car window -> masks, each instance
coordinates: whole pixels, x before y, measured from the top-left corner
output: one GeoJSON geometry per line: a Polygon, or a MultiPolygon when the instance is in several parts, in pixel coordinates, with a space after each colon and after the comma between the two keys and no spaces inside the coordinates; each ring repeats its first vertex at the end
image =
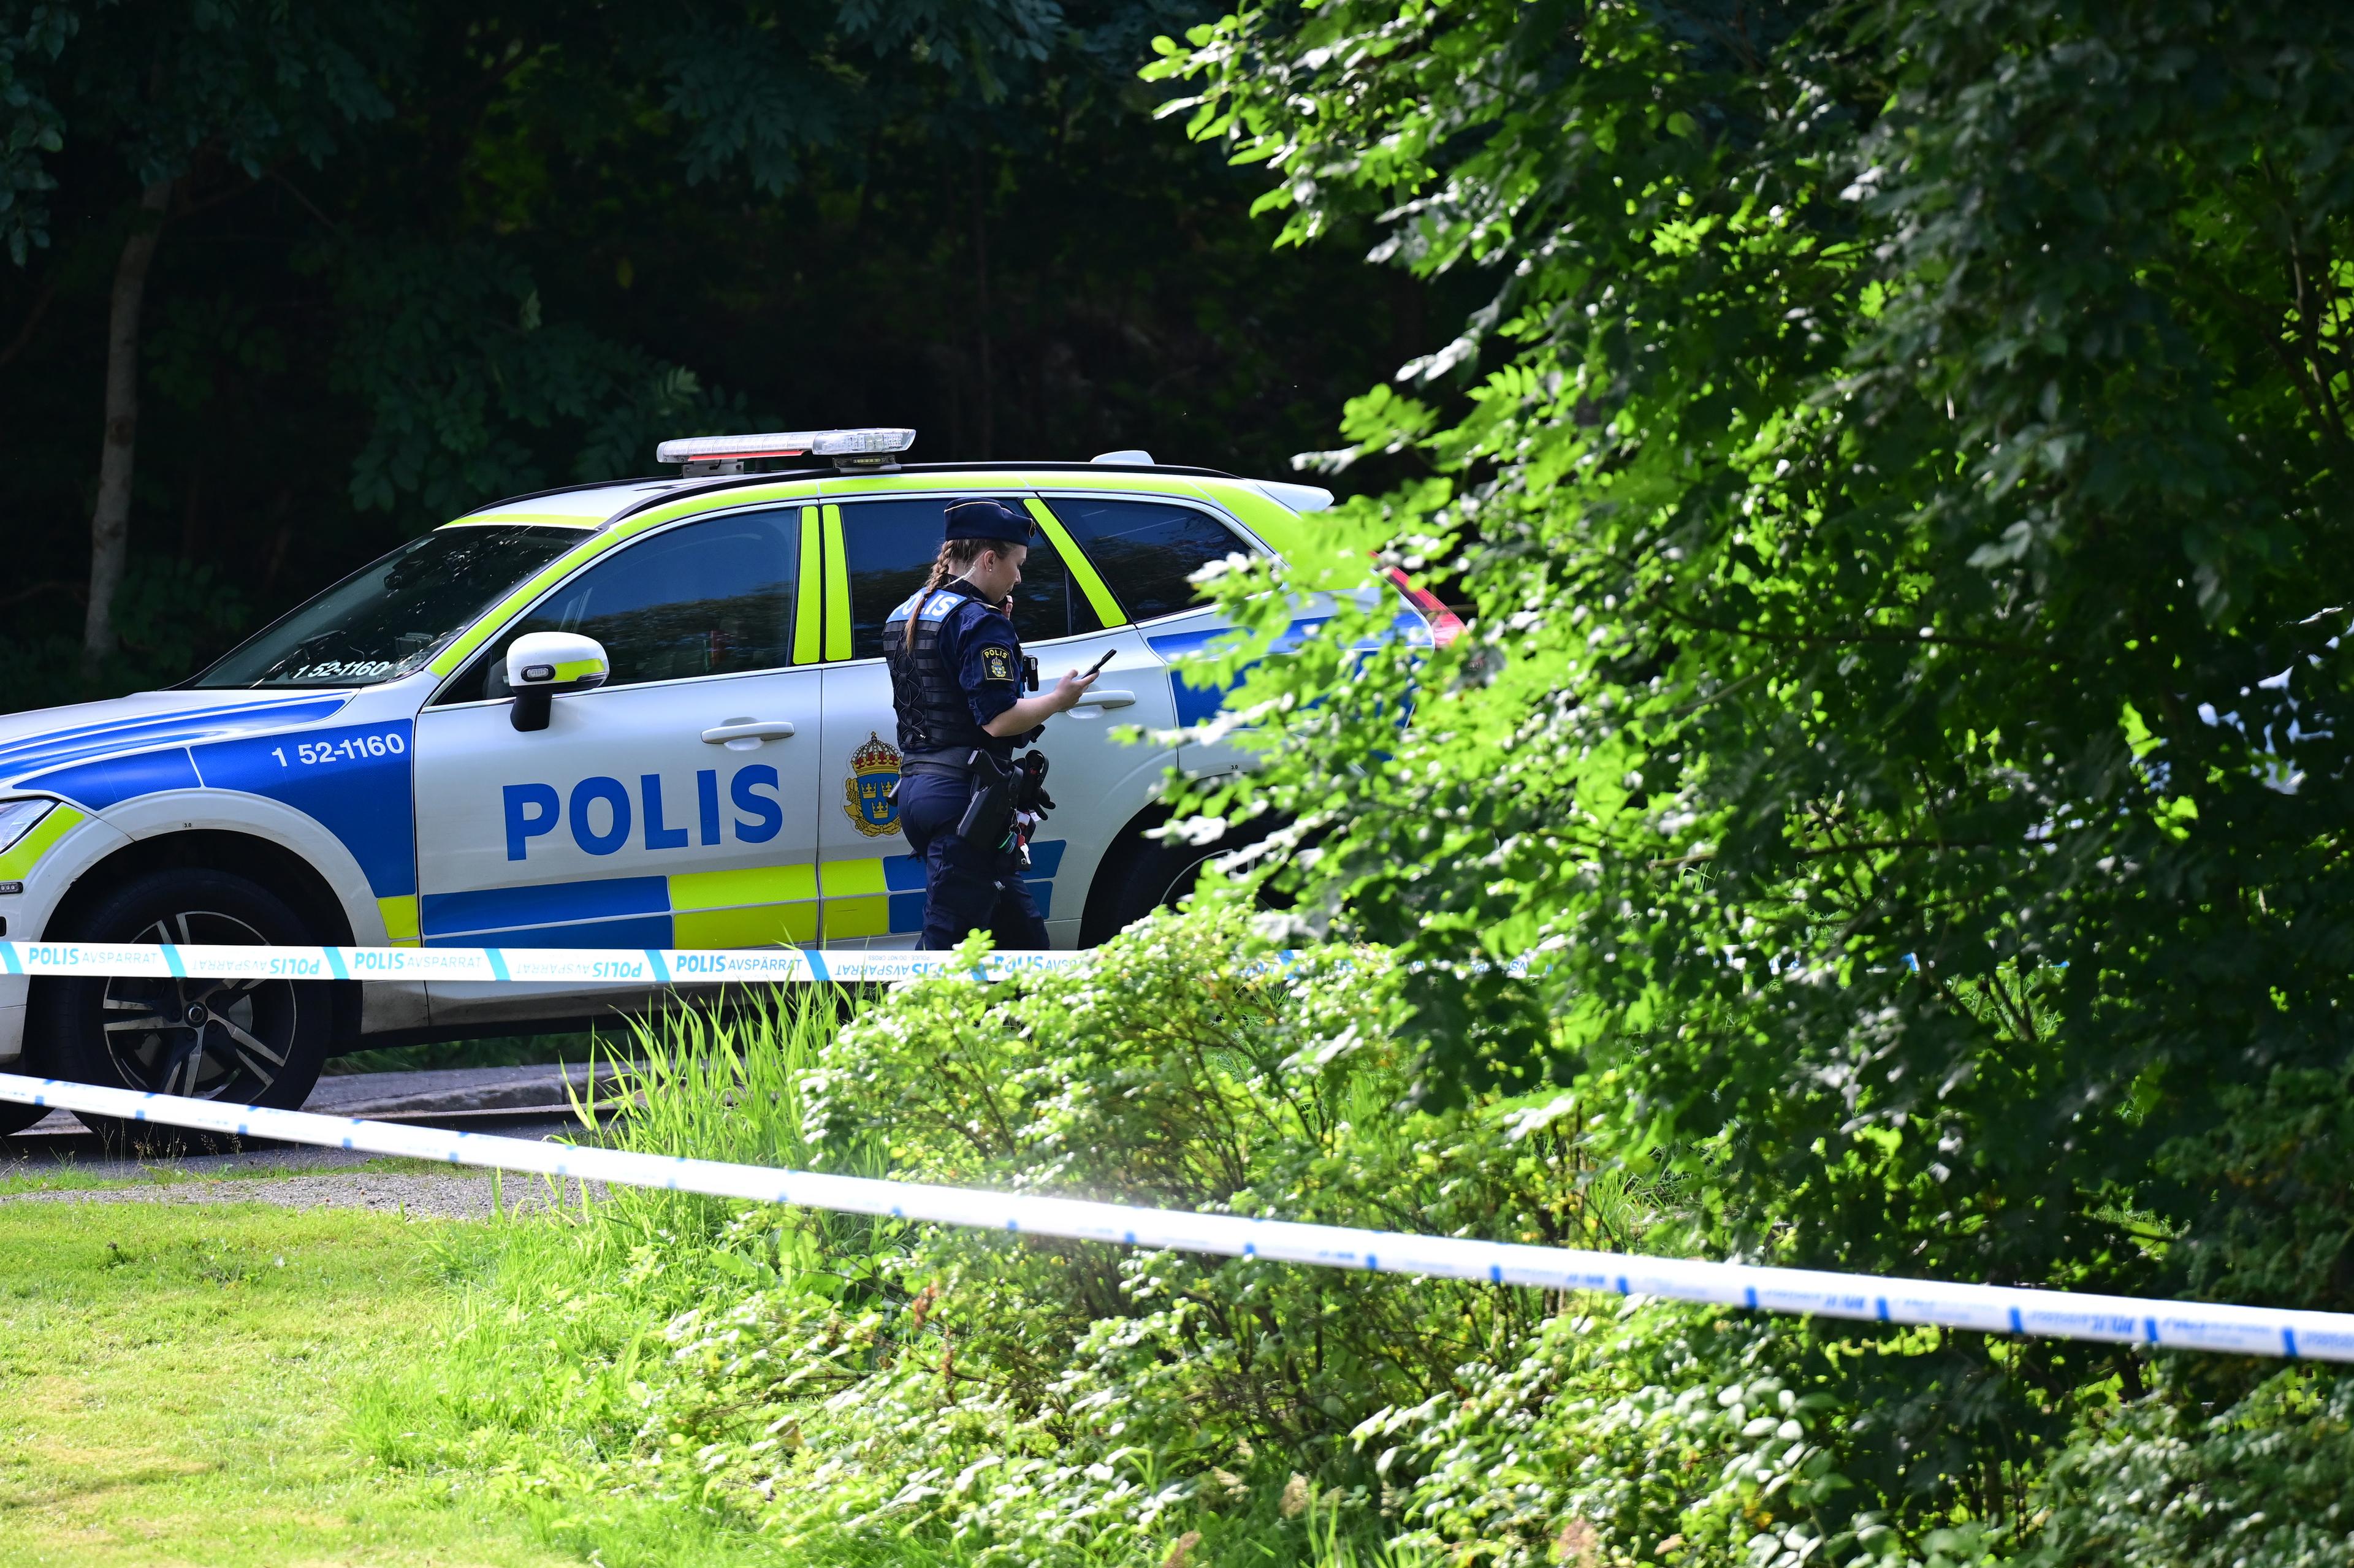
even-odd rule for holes
{"type": "Polygon", "coordinates": [[[662,532],[601,557],[494,640],[440,700],[466,701],[506,695],[504,652],[515,638],[529,632],[558,630],[584,633],[603,644],[610,667],[610,686],[773,669],[790,663],[798,555],[798,507],[713,518],[662,532]]]}
{"type": "Polygon", "coordinates": [[[584,539],[582,530],[544,525],[469,524],[439,529],[409,542],[307,601],[185,683],[191,688],[362,685],[398,678],[418,670],[526,577],[584,539]]]}
{"type": "Polygon", "coordinates": [[[1252,547],[1216,518],[1199,509],[1176,503],[1145,500],[1055,497],[1048,503],[1132,620],[1142,621],[1195,608],[1201,600],[1189,577],[1207,564],[1237,553],[1250,555],[1252,547]]]}
{"type": "MultiPolygon", "coordinates": [[[[889,613],[926,583],[940,547],[946,506],[961,496],[918,500],[890,500],[845,503],[841,507],[853,625],[851,658],[878,657],[883,653],[883,626],[889,613]]],[[[1023,567],[1023,580],[1014,589],[1012,613],[1019,636],[1030,642],[1101,630],[1101,621],[1049,541],[1034,536],[1023,567]]],[[[1008,497],[1007,503],[1021,508],[1020,499],[1008,497]]]]}

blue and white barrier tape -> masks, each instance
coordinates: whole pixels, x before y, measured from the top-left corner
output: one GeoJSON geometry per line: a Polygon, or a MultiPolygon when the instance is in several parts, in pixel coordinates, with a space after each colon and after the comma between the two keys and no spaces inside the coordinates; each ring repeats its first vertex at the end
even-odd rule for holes
{"type": "Polygon", "coordinates": [[[2009,1288],[1489,1243],[785,1171],[267,1109],[0,1074],[0,1100],[212,1131],[430,1160],[1026,1234],[1497,1284],[1662,1298],[1779,1312],[2169,1348],[2354,1362],[2354,1315],[2009,1288]]]}
{"type": "MultiPolygon", "coordinates": [[[[639,986],[713,983],[899,982],[934,974],[973,971],[946,953],[779,948],[733,949],[286,947],[0,941],[0,974],[248,980],[321,980],[605,983],[639,986]]],[[[1086,964],[1089,954],[1066,951],[1007,951],[990,954],[979,967],[986,979],[1086,964]]]]}

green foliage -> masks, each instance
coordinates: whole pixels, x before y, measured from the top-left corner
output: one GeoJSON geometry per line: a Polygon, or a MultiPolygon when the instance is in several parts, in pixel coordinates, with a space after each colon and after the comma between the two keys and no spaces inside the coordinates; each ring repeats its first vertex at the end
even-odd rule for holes
{"type": "Polygon", "coordinates": [[[7,30],[61,29],[79,18],[69,55],[49,44],[59,68],[58,142],[84,137],[106,148],[141,186],[182,177],[204,164],[217,162],[254,178],[281,162],[322,164],[355,125],[385,120],[394,111],[387,80],[405,65],[413,41],[413,13],[390,0],[355,0],[330,6],[287,5],[276,0],[101,0],[76,6],[15,0],[7,30]]]}
{"type": "Polygon", "coordinates": [[[286,345],[283,334],[264,323],[250,303],[217,295],[208,299],[173,299],[145,335],[146,373],[149,384],[179,409],[195,412],[223,394],[233,374],[272,376],[286,369],[286,345]]]}
{"type": "MultiPolygon", "coordinates": [[[[1034,1240],[634,1192],[612,1194],[569,1223],[513,1226],[491,1261],[452,1257],[484,1285],[446,1361],[371,1407],[362,1425],[385,1463],[487,1472],[605,1562],[643,1561],[644,1509],[708,1530],[752,1531],[790,1562],[1159,1563],[1189,1533],[1194,1560],[1414,1565],[1432,1545],[1476,1539],[1443,1519],[1400,1545],[1424,1460],[1379,1453],[1362,1424],[1419,1431],[1523,1360],[1558,1303],[1536,1293],[1034,1240]]],[[[777,1164],[1542,1241],[1630,1245],[1671,1219],[1672,1188],[1598,1181],[1580,1149],[1578,1112],[1560,1104],[1402,1113],[1406,1064],[1385,1030],[1402,985],[1380,954],[1339,950],[1235,970],[1234,954],[1266,959],[1240,919],[1151,921],[1106,948],[1101,967],[991,989],[948,978],[880,996],[838,1030],[832,1000],[802,992],[711,1022],[675,1018],[636,1040],[641,1098],[604,1130],[629,1147],[777,1164]]],[[[1693,1314],[1649,1308],[1663,1333],[1693,1314]]],[[[1551,1450],[1510,1462],[1575,1462],[1551,1450]]]]}
{"type": "MultiPolygon", "coordinates": [[[[143,554],[130,559],[113,605],[121,646],[103,669],[102,683],[120,689],[156,688],[180,679],[190,668],[228,648],[252,625],[250,602],[239,586],[214,566],[143,554]]],[[[0,641],[0,687],[28,692],[76,692],[81,687],[80,643],[67,635],[0,641]]],[[[79,611],[80,603],[64,584],[36,584],[30,593],[16,597],[62,600],[79,611]]]]}
{"type": "Polygon", "coordinates": [[[57,59],[79,26],[79,12],[69,6],[49,5],[0,11],[0,108],[6,111],[7,127],[5,141],[0,141],[0,230],[14,263],[22,268],[33,249],[49,244],[46,195],[57,182],[42,163],[42,154],[54,154],[62,148],[64,120],[43,72],[57,59]]]}
{"type": "Polygon", "coordinates": [[[371,412],[369,436],[352,462],[351,500],[362,509],[401,510],[429,527],[497,497],[563,482],[600,480],[638,468],[660,436],[713,427],[726,402],[707,397],[693,374],[574,323],[546,323],[539,292],[523,262],[485,245],[416,245],[333,257],[341,304],[352,325],[334,366],[333,386],[359,398],[371,412]],[[540,450],[552,426],[566,432],[555,450],[572,453],[568,466],[554,472],[540,450]]]}
{"type": "MultiPolygon", "coordinates": [[[[1267,169],[1292,241],[1380,211],[1384,258],[1423,273],[1479,272],[1493,291],[1458,340],[1354,405],[1333,468],[1395,450],[1421,454],[1436,477],[1343,508],[1305,569],[1231,573],[1215,586],[1252,634],[1224,669],[1270,652],[1291,611],[1275,588],[1357,587],[1365,548],[1449,580],[1476,610],[1471,633],[1443,651],[1378,642],[1394,607],[1369,601],[1256,666],[1235,701],[1267,770],[1195,792],[1205,815],[1278,810],[1297,822],[1253,873],[1290,896],[1295,930],[1384,944],[1426,970],[1413,1015],[1429,1102],[1551,1080],[1608,1109],[1600,1147],[1677,1151],[1707,1251],[1946,1277],[2338,1305],[2345,1278],[2349,951],[2347,612],[2348,284],[2354,280],[2354,164],[2347,19],[2284,5],[1682,5],[1328,2],[1302,8],[1250,5],[1171,45],[1154,75],[1195,82],[1193,132],[1267,169]]],[[[1933,1353],[1842,1359],[1838,1419],[1879,1434],[1869,1502],[1916,1554],[1942,1527],[2029,1533],[2041,1465],[2144,1377],[2129,1355],[2000,1348],[1956,1338],[1933,1353]]],[[[1766,1359],[1795,1388],[1806,1365],[1794,1338],[1766,1359]]]]}
{"type": "Polygon", "coordinates": [[[2349,1504],[2344,1479],[2354,1471],[2354,1379],[2336,1370],[2320,1375],[2302,1370],[2275,1373],[2231,1404],[2207,1406],[2159,1398],[2132,1408],[2056,1464],[2046,1496],[2052,1511],[2044,1548],[2030,1559],[2039,1565],[2100,1564],[2104,1568],[2301,1568],[2354,1559],[2354,1504],[2349,1504]]]}
{"type": "Polygon", "coordinates": [[[143,556],[131,561],[114,604],[117,629],[122,643],[122,659],[141,684],[161,684],[190,666],[199,654],[228,646],[250,622],[249,604],[241,589],[214,567],[143,556]]]}
{"type": "Polygon", "coordinates": [[[2345,1074],[2281,1068],[2256,1083],[2231,1086],[2218,1106],[2223,1118],[2215,1133],[2169,1150],[2181,1179],[2202,1191],[2230,1190],[2233,1199],[2223,1213],[2193,1232],[2183,1246],[2190,1277],[2211,1294],[2273,1301],[2296,1301],[2323,1310],[2354,1310],[2354,1174],[2341,1156],[2354,1142],[2354,1092],[2345,1074]]]}
{"type": "MultiPolygon", "coordinates": [[[[812,41],[802,16],[790,9],[753,3],[723,20],[703,16],[683,29],[665,29],[660,54],[667,80],[663,105],[688,123],[683,155],[691,184],[718,177],[740,162],[755,190],[779,195],[802,182],[806,155],[861,145],[927,97],[928,79],[944,72],[968,111],[1006,97],[1009,77],[1049,58],[1066,19],[1059,0],[927,0],[885,5],[872,0],[845,0],[835,8],[832,28],[812,41]]],[[[938,129],[952,140],[970,143],[980,127],[940,114],[938,129]]]]}
{"type": "Polygon", "coordinates": [[[1564,1314],[1545,1324],[1516,1363],[1466,1366],[1467,1393],[1381,1414],[1358,1430],[1361,1443],[1384,1446],[1378,1467],[1421,1474],[1410,1511],[1428,1542],[1480,1542],[1500,1565],[1587,1561],[1682,1552],[1702,1561],[1843,1562],[1869,1555],[1893,1533],[1871,1512],[1856,1513],[1858,1489],[1839,1466],[1849,1440],[1838,1430],[1835,1400],[1821,1393],[1802,1393],[1766,1372],[1777,1329],[1736,1316],[1632,1307],[1613,1324],[1564,1314]]]}
{"type": "MultiPolygon", "coordinates": [[[[2241,1395],[2231,1362],[2170,1367],[2158,1397],[2082,1392],[2105,1362],[2048,1345],[1782,1319],[1069,1244],[632,1190],[501,1232],[486,1255],[453,1243],[451,1270],[479,1284],[445,1358],[367,1404],[358,1423],[369,1454],[395,1468],[485,1476],[556,1539],[618,1566],[743,1552],[782,1562],[1154,1563],[1190,1533],[1189,1562],[1437,1563],[1977,1564],[2018,1545],[1994,1520],[2007,1509],[2045,1520],[2027,1556],[2041,1568],[2096,1561],[2128,1536],[2153,1563],[2211,1538],[2287,1550],[2259,1528],[2285,1510],[2308,1523],[2296,1551],[2329,1540],[2346,1430],[2338,1382],[2290,1373],[2241,1395]],[[2005,1377],[2081,1390],[2025,1425],[2005,1377]],[[2048,1478],[2033,1455],[2061,1444],[2080,1412],[2078,1440],[2048,1478]]],[[[1607,1107],[1554,1096],[1409,1111],[1410,1060],[1394,1027],[1420,982],[1373,949],[1323,948],[1280,966],[1238,913],[1197,912],[1134,927],[1095,967],[991,989],[943,978],[857,1002],[804,991],[659,1023],[633,1039],[625,1107],[600,1136],[650,1152],[1554,1244],[1680,1251],[1694,1230],[1693,1187],[1596,1163],[1607,1107]]]]}

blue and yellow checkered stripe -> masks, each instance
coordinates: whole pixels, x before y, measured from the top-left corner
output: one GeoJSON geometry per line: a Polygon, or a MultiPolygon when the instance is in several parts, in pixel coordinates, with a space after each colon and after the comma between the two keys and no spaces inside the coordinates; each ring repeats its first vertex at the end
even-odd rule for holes
{"type": "MultiPolygon", "coordinates": [[[[599,879],[379,900],[389,940],[398,945],[454,946],[716,948],[809,944],[917,934],[923,924],[925,873],[919,857],[903,854],[776,867],[599,879]]],[[[1066,844],[1057,841],[1034,844],[1032,875],[1025,881],[1042,914],[1051,916],[1053,884],[1066,844]]]]}

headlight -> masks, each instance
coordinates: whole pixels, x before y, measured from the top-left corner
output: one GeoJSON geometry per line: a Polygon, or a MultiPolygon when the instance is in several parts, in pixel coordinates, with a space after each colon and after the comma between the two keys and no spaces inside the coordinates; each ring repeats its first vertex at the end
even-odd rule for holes
{"type": "Polygon", "coordinates": [[[52,810],[56,802],[47,799],[16,799],[0,801],[0,853],[4,853],[22,839],[52,810]]]}

